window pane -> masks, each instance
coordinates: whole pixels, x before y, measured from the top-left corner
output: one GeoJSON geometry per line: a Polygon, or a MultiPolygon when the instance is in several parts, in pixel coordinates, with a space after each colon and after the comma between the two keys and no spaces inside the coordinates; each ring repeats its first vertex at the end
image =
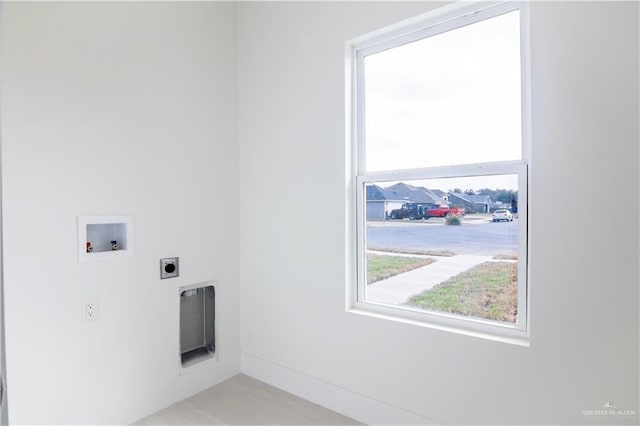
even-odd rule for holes
{"type": "Polygon", "coordinates": [[[364,297],[366,301],[413,309],[445,312],[515,324],[517,311],[517,292],[518,262],[526,259],[518,259],[518,175],[505,175],[370,183],[366,184],[366,288],[364,297]]]}
{"type": "Polygon", "coordinates": [[[519,11],[509,13],[364,57],[365,102],[366,171],[375,171],[474,163],[521,159],[521,99],[519,11]]]}

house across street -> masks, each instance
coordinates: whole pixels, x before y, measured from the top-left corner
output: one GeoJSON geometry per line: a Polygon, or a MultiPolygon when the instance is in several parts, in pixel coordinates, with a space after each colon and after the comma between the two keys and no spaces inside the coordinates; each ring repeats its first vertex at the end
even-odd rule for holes
{"type": "Polygon", "coordinates": [[[415,186],[403,182],[399,182],[385,188],[374,184],[366,184],[366,216],[368,220],[396,219],[408,217],[416,219],[415,215],[400,215],[396,213],[402,209],[418,208],[422,210],[441,208],[450,208],[463,210],[468,213],[490,213],[498,209],[509,209],[513,212],[517,212],[517,201],[515,197],[506,203],[494,199],[489,195],[484,195],[434,189],[429,189],[422,186],[415,186]]]}

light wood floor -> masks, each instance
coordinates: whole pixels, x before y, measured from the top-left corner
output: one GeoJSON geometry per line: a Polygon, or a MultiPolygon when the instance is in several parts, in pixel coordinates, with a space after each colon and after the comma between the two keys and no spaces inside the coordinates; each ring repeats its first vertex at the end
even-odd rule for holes
{"type": "Polygon", "coordinates": [[[244,375],[241,374],[136,422],[135,425],[360,425],[356,421],[244,375]]]}

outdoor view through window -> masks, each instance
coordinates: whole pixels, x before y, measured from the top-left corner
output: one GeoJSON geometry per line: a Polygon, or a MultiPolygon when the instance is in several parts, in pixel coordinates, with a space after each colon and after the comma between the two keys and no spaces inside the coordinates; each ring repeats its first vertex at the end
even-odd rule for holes
{"type": "Polygon", "coordinates": [[[366,300],[420,309],[442,311],[493,320],[515,323],[517,310],[518,214],[517,174],[459,179],[425,180],[366,184],[367,248],[367,275],[366,300]]]}
{"type": "Polygon", "coordinates": [[[361,266],[358,285],[359,301],[415,312],[423,312],[514,325],[523,323],[522,311],[526,306],[526,197],[527,167],[522,140],[522,93],[520,11],[516,8],[451,27],[442,32],[434,31],[402,39],[395,46],[393,40],[356,51],[359,74],[359,149],[358,184],[360,193],[360,256],[361,266]]]}

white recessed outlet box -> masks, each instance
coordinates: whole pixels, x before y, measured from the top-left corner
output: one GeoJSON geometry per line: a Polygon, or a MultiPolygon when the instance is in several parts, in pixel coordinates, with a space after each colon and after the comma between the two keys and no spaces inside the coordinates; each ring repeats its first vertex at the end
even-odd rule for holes
{"type": "Polygon", "coordinates": [[[131,216],[80,216],[78,219],[78,253],[80,262],[109,259],[123,257],[128,257],[133,255],[133,221],[131,216]]]}

